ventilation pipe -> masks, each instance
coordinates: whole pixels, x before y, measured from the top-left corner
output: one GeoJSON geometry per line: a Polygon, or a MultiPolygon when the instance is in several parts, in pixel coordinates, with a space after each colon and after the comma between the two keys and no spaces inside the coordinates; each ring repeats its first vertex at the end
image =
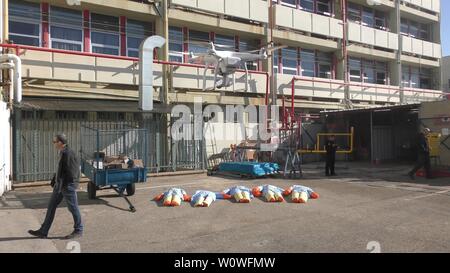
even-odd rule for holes
{"type": "Polygon", "coordinates": [[[140,72],[139,77],[139,109],[145,111],[149,111],[153,110],[153,59],[154,49],[162,47],[165,43],[165,39],[163,37],[155,35],[147,38],[142,42],[140,46],[139,59],[139,68],[140,72]]]}
{"type": "Polygon", "coordinates": [[[21,76],[22,71],[21,60],[17,55],[11,54],[0,55],[1,68],[4,69],[14,69],[13,81],[14,85],[14,102],[19,104],[22,100],[22,74],[21,76]],[[14,63],[8,63],[12,61],[14,63]]]}

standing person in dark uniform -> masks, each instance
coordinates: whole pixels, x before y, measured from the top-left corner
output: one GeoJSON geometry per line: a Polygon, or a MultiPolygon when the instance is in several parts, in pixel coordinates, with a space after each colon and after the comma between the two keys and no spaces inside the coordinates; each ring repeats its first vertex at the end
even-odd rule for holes
{"type": "Polygon", "coordinates": [[[419,135],[417,142],[418,155],[417,162],[415,166],[408,174],[409,177],[413,180],[415,179],[415,175],[418,170],[423,167],[424,167],[426,173],[426,177],[427,179],[431,179],[432,178],[431,171],[430,154],[430,150],[429,145],[427,139],[427,135],[432,132],[429,128],[425,128],[419,135]]]}
{"type": "Polygon", "coordinates": [[[54,219],[57,207],[64,198],[73,217],[74,221],[74,231],[69,235],[64,238],[67,239],[74,239],[82,236],[83,228],[80,211],[78,205],[76,189],[78,188],[80,173],[80,162],[74,151],[68,148],[67,143],[67,137],[63,134],[58,134],[53,139],[53,143],[55,147],[59,152],[60,159],[58,165],[57,171],[52,181],[53,192],[50,199],[45,219],[40,229],[27,231],[32,235],[41,238],[47,238],[48,233],[54,219]]]}
{"type": "Polygon", "coordinates": [[[335,158],[337,147],[335,143],[335,136],[333,135],[328,138],[328,139],[325,146],[326,152],[326,166],[325,168],[326,176],[334,176],[336,175],[335,170],[335,158]]]}

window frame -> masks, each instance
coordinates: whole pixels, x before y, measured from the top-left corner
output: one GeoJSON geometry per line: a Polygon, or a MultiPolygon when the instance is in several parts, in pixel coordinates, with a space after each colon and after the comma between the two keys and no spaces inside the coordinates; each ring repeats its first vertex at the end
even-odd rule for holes
{"type": "MultiPolygon", "coordinates": [[[[130,48],[129,45],[128,38],[130,38],[141,39],[142,40],[146,38],[145,29],[145,25],[144,28],[144,34],[142,35],[137,34],[129,32],[128,30],[129,22],[132,21],[139,23],[149,23],[151,22],[146,22],[132,19],[128,18],[126,18],[125,34],[126,46],[126,56],[131,57],[136,57],[134,56],[130,56],[129,52],[131,51],[133,52],[137,52],[137,56],[139,57],[139,48],[133,48],[135,47],[130,48]]],[[[151,23],[150,32],[153,33],[153,30],[154,24],[152,21],[151,23]]]]}
{"type": "Polygon", "coordinates": [[[116,56],[120,56],[120,21],[119,17],[107,15],[96,13],[90,13],[90,35],[91,39],[90,48],[90,52],[100,54],[111,55],[116,56]],[[92,27],[93,23],[92,22],[92,18],[94,14],[95,14],[112,17],[117,18],[117,32],[105,30],[94,28],[92,27]],[[92,38],[94,33],[106,34],[107,35],[116,36],[117,38],[118,45],[116,46],[101,44],[94,43],[92,38]],[[100,53],[96,52],[93,51],[94,47],[99,48],[104,48],[117,50],[117,54],[104,53],[104,52],[100,53]]]}
{"type": "Polygon", "coordinates": [[[174,29],[175,28],[179,29],[181,35],[181,39],[182,40],[176,42],[177,45],[179,43],[181,46],[181,51],[179,52],[170,50],[170,43],[173,43],[174,39],[169,38],[169,60],[172,61],[179,62],[170,58],[172,57],[177,58],[181,58],[181,62],[179,63],[183,63],[184,59],[184,43],[185,39],[183,29],[182,27],[174,26],[169,26],[169,36],[170,34],[170,28],[174,29]]]}
{"type": "MultiPolygon", "coordinates": [[[[8,19],[8,24],[10,29],[11,22],[25,23],[26,24],[37,25],[38,27],[39,32],[38,36],[33,35],[16,33],[8,31],[9,36],[15,36],[29,38],[37,39],[38,43],[37,47],[41,47],[42,45],[42,19],[41,15],[39,19],[32,18],[28,17],[24,17],[12,15],[11,14],[10,10],[8,10],[9,14],[8,19]]],[[[39,14],[41,14],[41,7],[40,4],[25,2],[23,3],[34,5],[39,5],[39,14]]],[[[9,8],[12,7],[10,3],[9,8]]],[[[10,38],[10,39],[14,41],[15,40],[10,38]]],[[[23,1],[18,1],[21,2],[23,1]]]]}
{"type": "MultiPolygon", "coordinates": [[[[49,36],[50,48],[54,48],[53,46],[53,42],[58,42],[68,44],[79,45],[81,50],[77,52],[83,52],[84,50],[83,19],[83,15],[81,11],[80,12],[80,29],[73,27],[69,24],[55,23],[52,22],[52,15],[53,11],[52,11],[55,7],[54,6],[50,6],[49,11],[49,36]],[[53,38],[52,35],[52,27],[56,27],[74,30],[81,31],[81,41],[69,40],[58,38],[53,38]]],[[[56,7],[56,8],[69,10],[71,9],[62,8],[60,7],[56,7]]],[[[76,50],[72,50],[70,51],[74,51],[76,50]]]]}

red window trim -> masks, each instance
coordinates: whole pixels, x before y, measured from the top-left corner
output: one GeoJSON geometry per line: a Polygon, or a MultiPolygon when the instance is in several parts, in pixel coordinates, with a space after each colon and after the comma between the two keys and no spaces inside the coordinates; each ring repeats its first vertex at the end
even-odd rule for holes
{"type": "Polygon", "coordinates": [[[83,42],[84,52],[91,52],[91,45],[90,26],[90,11],[88,10],[83,10],[83,42]]]}
{"type": "Polygon", "coordinates": [[[45,2],[44,2],[42,3],[41,4],[41,11],[42,37],[42,41],[41,43],[43,48],[48,48],[50,47],[50,43],[49,24],[49,4],[45,2]]]}
{"type": "Polygon", "coordinates": [[[183,48],[184,55],[183,58],[183,62],[186,63],[188,62],[188,54],[187,56],[189,49],[189,29],[186,27],[181,28],[183,29],[183,41],[184,39],[183,48]]]}
{"type": "Polygon", "coordinates": [[[119,17],[119,21],[120,27],[119,25],[120,33],[120,52],[121,56],[127,56],[127,41],[126,28],[127,20],[126,16],[121,16],[119,17]]]}

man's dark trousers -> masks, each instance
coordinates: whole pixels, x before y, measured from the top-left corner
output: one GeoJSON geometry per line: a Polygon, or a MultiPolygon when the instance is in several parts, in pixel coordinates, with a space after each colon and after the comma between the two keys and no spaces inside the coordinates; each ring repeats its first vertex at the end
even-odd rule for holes
{"type": "Polygon", "coordinates": [[[414,168],[410,171],[409,175],[411,176],[415,175],[416,172],[423,167],[424,167],[426,175],[426,178],[432,178],[431,171],[431,166],[429,153],[419,153],[417,163],[414,168]]]}
{"type": "Polygon", "coordinates": [[[59,189],[60,185],[56,184],[49,202],[47,213],[43,224],[40,229],[43,234],[47,235],[54,219],[56,210],[61,201],[65,199],[69,210],[72,214],[74,221],[74,230],[77,232],[83,232],[83,227],[81,219],[81,215],[79,210],[76,190],[78,185],[75,183],[71,183],[59,189]]]}
{"type": "Polygon", "coordinates": [[[327,154],[326,157],[326,175],[335,175],[335,154],[327,154]]]}

